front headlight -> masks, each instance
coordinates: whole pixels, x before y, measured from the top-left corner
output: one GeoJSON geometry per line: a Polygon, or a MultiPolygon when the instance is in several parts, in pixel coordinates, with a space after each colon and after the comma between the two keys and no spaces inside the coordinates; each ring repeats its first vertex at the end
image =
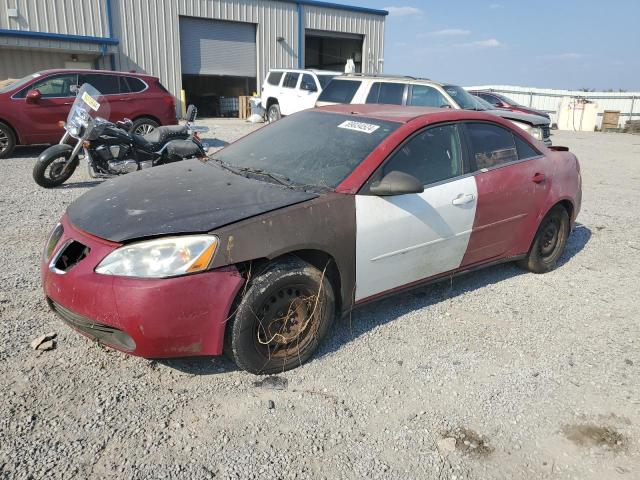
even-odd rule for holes
{"type": "Polygon", "coordinates": [[[218,243],[217,237],[210,235],[193,235],[187,236],[166,237],[154,240],[144,241],[123,246],[115,250],[102,260],[95,270],[99,274],[148,278],[161,278],[177,276],[202,271],[207,269],[216,250],[218,243]]]}
{"type": "Polygon", "coordinates": [[[48,238],[47,242],[45,246],[44,257],[47,262],[50,259],[64,231],[62,224],[58,223],[51,232],[48,238]]]}
{"type": "Polygon", "coordinates": [[[531,127],[531,128],[528,132],[529,134],[538,140],[543,140],[543,132],[541,128],[539,127],[531,127]]]}

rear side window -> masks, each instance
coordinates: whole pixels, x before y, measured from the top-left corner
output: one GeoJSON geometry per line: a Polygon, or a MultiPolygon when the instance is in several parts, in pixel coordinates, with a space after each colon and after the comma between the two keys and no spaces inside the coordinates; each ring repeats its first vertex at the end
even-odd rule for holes
{"type": "Polygon", "coordinates": [[[98,90],[102,94],[106,95],[111,94],[116,94],[120,93],[120,89],[118,76],[101,74],[79,74],[79,85],[81,86],[86,83],[88,83],[98,90]]]}
{"type": "Polygon", "coordinates": [[[422,181],[425,186],[464,174],[463,157],[459,133],[457,125],[450,124],[426,129],[411,138],[397,151],[393,155],[383,167],[382,174],[383,176],[392,171],[400,171],[412,175],[422,181]]]}
{"type": "Polygon", "coordinates": [[[436,89],[432,87],[423,85],[413,85],[412,90],[411,97],[408,104],[412,106],[420,106],[440,108],[444,106],[450,106],[449,101],[436,89]]]}
{"type": "Polygon", "coordinates": [[[273,86],[279,86],[280,82],[281,79],[284,73],[285,72],[272,72],[268,75],[267,79],[267,83],[273,86]]]}
{"type": "MultiPolygon", "coordinates": [[[[122,77],[122,80],[126,80],[128,87],[130,93],[137,93],[145,90],[146,86],[144,82],[138,78],[132,77],[122,77]]],[[[168,93],[165,87],[158,81],[156,84],[163,91],[168,93]]]]}
{"type": "Polygon", "coordinates": [[[295,88],[299,77],[299,73],[287,73],[285,76],[282,86],[288,88],[295,88]]]}
{"type": "Polygon", "coordinates": [[[405,84],[397,83],[374,82],[368,95],[366,101],[367,104],[389,104],[402,105],[405,88],[405,84]]]}
{"type": "Polygon", "coordinates": [[[519,159],[526,159],[540,156],[542,154],[535,149],[527,142],[517,135],[514,135],[518,156],[519,159]]]}
{"type": "Polygon", "coordinates": [[[351,102],[354,96],[361,84],[361,81],[339,80],[334,79],[330,81],[317,100],[320,101],[338,103],[343,103],[347,104],[351,102]]]}
{"type": "Polygon", "coordinates": [[[508,130],[499,126],[487,123],[467,123],[467,129],[470,140],[472,152],[477,168],[482,169],[495,167],[518,160],[518,154],[513,134],[508,130]]]}

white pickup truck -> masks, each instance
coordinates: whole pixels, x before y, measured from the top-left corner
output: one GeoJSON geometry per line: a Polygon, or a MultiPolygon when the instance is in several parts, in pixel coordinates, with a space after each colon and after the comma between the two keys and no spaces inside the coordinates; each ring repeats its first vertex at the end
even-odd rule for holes
{"type": "Polygon", "coordinates": [[[319,95],[332,78],[342,73],[340,72],[313,70],[287,69],[271,69],[267,75],[262,86],[261,102],[267,113],[267,121],[272,122],[277,121],[283,116],[314,107],[319,95]]]}

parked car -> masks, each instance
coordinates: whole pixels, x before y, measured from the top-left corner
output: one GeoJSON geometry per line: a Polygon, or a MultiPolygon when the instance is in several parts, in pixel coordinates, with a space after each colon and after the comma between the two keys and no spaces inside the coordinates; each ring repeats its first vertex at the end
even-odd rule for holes
{"type": "Polygon", "coordinates": [[[521,112],[527,114],[539,115],[550,119],[549,114],[543,111],[524,106],[503,95],[491,91],[479,90],[469,90],[469,93],[480,98],[481,98],[489,103],[494,107],[500,109],[504,109],[516,112],[521,112]]]}
{"type": "MultiPolygon", "coordinates": [[[[476,110],[480,108],[474,97],[458,86],[437,82],[427,79],[421,79],[405,76],[365,75],[350,74],[334,78],[327,86],[319,96],[316,106],[323,106],[341,103],[360,104],[388,104],[476,110]]],[[[489,112],[510,120],[533,136],[549,145],[551,144],[550,136],[549,119],[538,116],[503,110],[494,110],[489,112]]]]}
{"type": "Polygon", "coordinates": [[[340,72],[313,70],[285,69],[271,69],[267,75],[262,86],[261,102],[266,111],[267,118],[269,122],[277,121],[283,116],[314,107],[318,96],[333,77],[342,73],[340,72]]]}
{"type": "Polygon", "coordinates": [[[148,134],[159,125],[177,125],[175,100],[156,77],[140,74],[108,71],[59,69],[42,71],[27,76],[0,89],[0,158],[10,155],[16,145],[44,144],[57,143],[65,132],[59,123],[66,119],[74,102],[76,87],[89,83],[102,92],[109,100],[111,112],[109,120],[116,121],[128,118],[134,121],[133,132],[140,135],[148,134]]]}
{"type": "Polygon", "coordinates": [[[538,274],[556,267],[581,206],[581,176],[577,158],[564,147],[548,148],[506,120],[483,112],[372,105],[342,105],[301,112],[258,130],[218,152],[207,161],[188,160],[106,181],[71,204],[47,241],[41,264],[44,292],[49,305],[68,324],[85,335],[130,354],[153,358],[220,354],[225,350],[241,368],[254,373],[272,373],[294,368],[309,358],[330,329],[333,320],[355,307],[399,291],[499,262],[518,261],[519,265],[538,274]]]}

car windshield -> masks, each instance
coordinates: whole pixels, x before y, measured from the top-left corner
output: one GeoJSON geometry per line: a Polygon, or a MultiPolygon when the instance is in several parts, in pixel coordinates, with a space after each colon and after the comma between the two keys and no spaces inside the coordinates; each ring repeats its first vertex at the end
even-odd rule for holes
{"type": "Polygon", "coordinates": [[[262,128],[228,146],[212,157],[224,166],[239,173],[254,174],[296,187],[327,189],[334,189],[386,138],[399,127],[400,123],[326,112],[312,111],[304,111],[284,118],[268,126],[262,128]]]}
{"type": "Polygon", "coordinates": [[[479,97],[475,96],[473,96],[474,101],[478,104],[480,110],[494,110],[497,108],[485,100],[479,97]]]}
{"type": "Polygon", "coordinates": [[[452,85],[445,85],[443,88],[453,99],[462,109],[469,110],[485,110],[479,106],[478,102],[475,101],[474,97],[461,87],[452,85]]]}
{"type": "Polygon", "coordinates": [[[0,83],[0,93],[4,93],[20,87],[24,85],[30,81],[40,76],[40,73],[32,73],[18,80],[13,81],[8,84],[4,86],[0,83]]]}
{"type": "Polygon", "coordinates": [[[324,89],[327,85],[335,76],[336,75],[318,74],[317,77],[319,82],[322,89],[324,89]]]}

